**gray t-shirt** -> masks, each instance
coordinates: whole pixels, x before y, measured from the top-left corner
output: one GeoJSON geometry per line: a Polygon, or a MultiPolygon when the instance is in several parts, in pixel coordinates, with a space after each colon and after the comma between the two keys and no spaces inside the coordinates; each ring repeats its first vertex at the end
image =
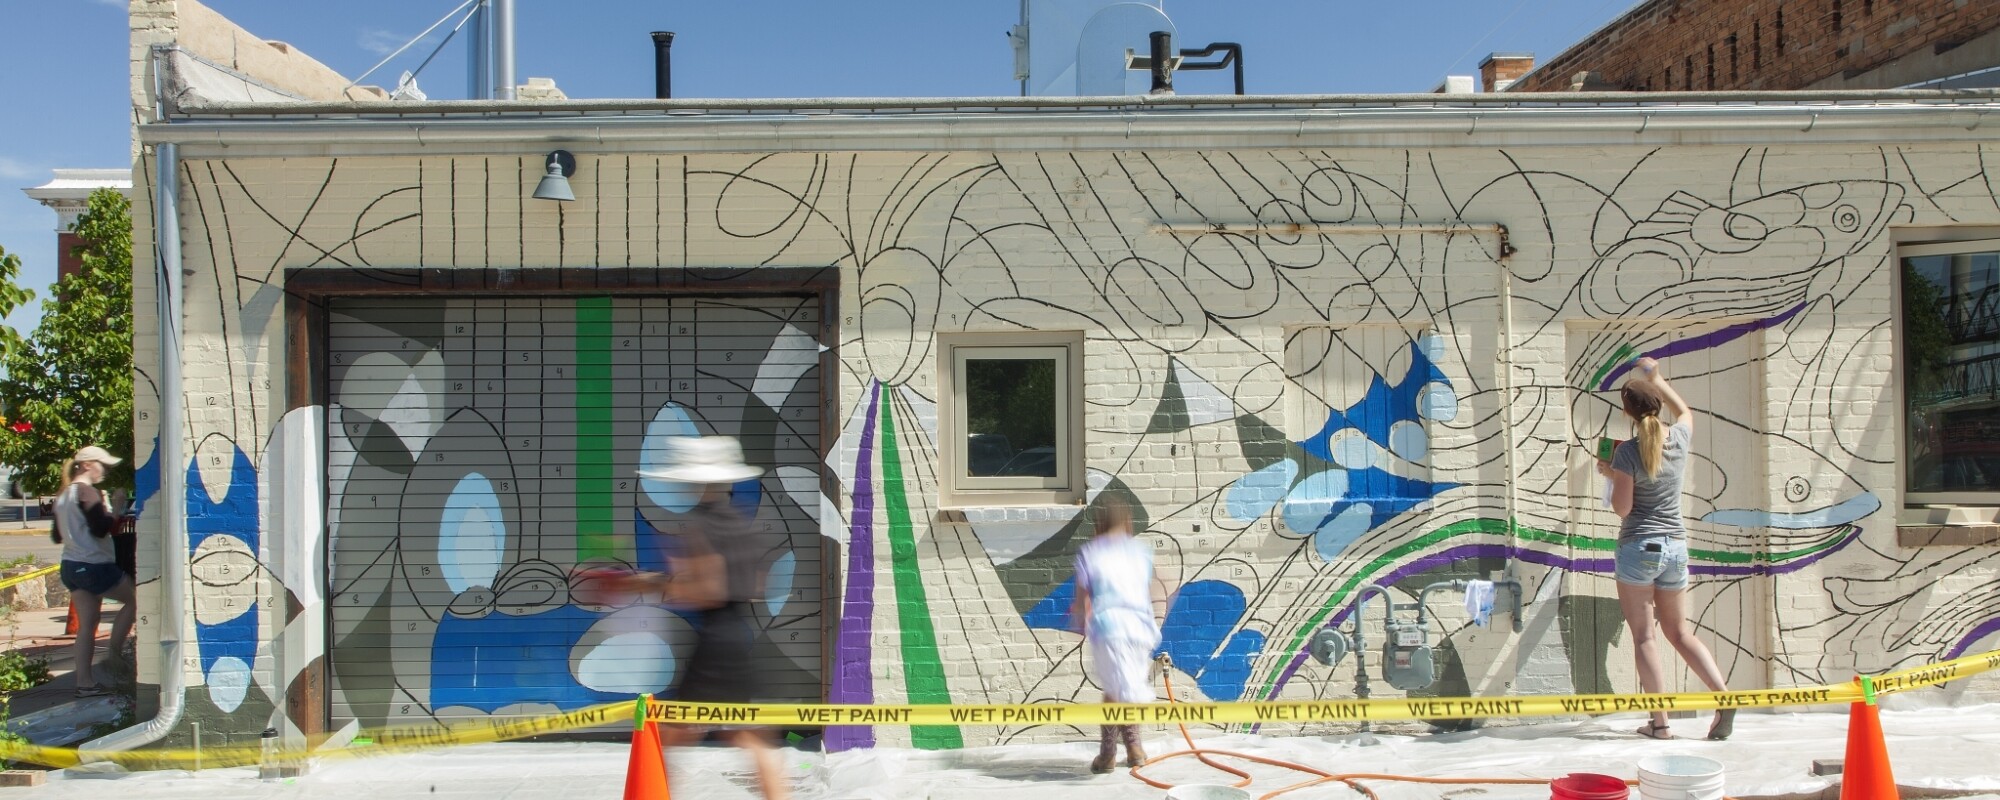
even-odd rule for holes
{"type": "Polygon", "coordinates": [[[1682,521],[1680,500],[1691,439],[1691,428],[1684,422],[1678,421],[1668,428],[1661,459],[1656,473],[1650,477],[1646,475],[1636,439],[1620,443],[1613,454],[1612,467],[1633,477],[1633,494],[1631,510],[1622,520],[1620,538],[1664,535],[1684,539],[1687,534],[1682,521]]]}

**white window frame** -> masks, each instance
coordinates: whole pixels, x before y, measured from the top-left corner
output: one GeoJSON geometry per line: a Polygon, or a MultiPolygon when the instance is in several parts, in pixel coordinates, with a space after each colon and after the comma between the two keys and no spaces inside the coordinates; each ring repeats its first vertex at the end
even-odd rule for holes
{"type": "Polygon", "coordinates": [[[1901,490],[1903,507],[1957,506],[2000,507],[2000,490],[1988,492],[1917,492],[1910,489],[1908,456],[1909,446],[1909,386],[1904,384],[1903,372],[1905,336],[1904,332],[1902,264],[1906,258],[1914,257],[2000,251],[2000,238],[1968,238],[1968,239],[1899,245],[1895,250],[1894,292],[1891,299],[1895,324],[1894,346],[1895,364],[1893,379],[1896,388],[1896,484],[1901,490]]]}
{"type": "Polygon", "coordinates": [[[940,506],[965,507],[1013,505],[1074,505],[1084,498],[1083,459],[1083,338],[1081,332],[998,332],[939,335],[939,360],[941,455],[940,506]],[[976,359],[1048,359],[1056,361],[1056,476],[967,477],[967,408],[959,387],[964,386],[966,361],[976,359]]]}

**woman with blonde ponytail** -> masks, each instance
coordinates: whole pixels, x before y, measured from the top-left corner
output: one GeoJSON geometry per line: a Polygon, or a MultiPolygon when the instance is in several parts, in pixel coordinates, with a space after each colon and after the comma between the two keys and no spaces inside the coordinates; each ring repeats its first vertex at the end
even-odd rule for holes
{"type": "MultiPolygon", "coordinates": [[[[1641,357],[1621,393],[1622,408],[1634,425],[1634,439],[1618,444],[1610,461],[1599,460],[1598,471],[1612,481],[1612,507],[1623,518],[1614,562],[1621,610],[1632,632],[1637,669],[1643,692],[1656,693],[1663,690],[1663,670],[1654,646],[1656,619],[1663,636],[1711,691],[1724,691],[1724,680],[1710,651],[1695,633],[1687,618],[1688,554],[1687,533],[1681,519],[1680,498],[1695,421],[1691,409],[1659,371],[1656,360],[1641,357]],[[1672,414],[1672,425],[1661,419],[1662,410],[1672,414]]],[[[1713,740],[1727,739],[1733,729],[1733,709],[1719,710],[1706,738],[1713,740]]],[[[1659,739],[1672,738],[1665,712],[1656,712],[1638,734],[1659,739]]]]}
{"type": "Polygon", "coordinates": [[[71,591],[71,604],[78,621],[73,666],[77,697],[105,696],[109,690],[98,681],[94,662],[97,631],[105,598],[121,604],[113,620],[109,647],[113,660],[122,660],[136,614],[133,580],[118,566],[112,534],[119,523],[96,484],[103,480],[107,469],[123,461],[100,447],[90,446],[78,450],[62,467],[66,485],[55,502],[52,537],[63,546],[60,564],[60,581],[71,591]]]}

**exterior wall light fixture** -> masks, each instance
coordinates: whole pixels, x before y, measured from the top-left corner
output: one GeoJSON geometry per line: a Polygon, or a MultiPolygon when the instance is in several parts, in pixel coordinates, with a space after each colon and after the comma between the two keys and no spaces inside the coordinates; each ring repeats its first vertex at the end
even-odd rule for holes
{"type": "Polygon", "coordinates": [[[550,200],[568,202],[576,199],[567,178],[576,172],[576,161],[573,155],[567,151],[558,149],[550,152],[547,157],[547,171],[532,194],[533,199],[550,200]]]}

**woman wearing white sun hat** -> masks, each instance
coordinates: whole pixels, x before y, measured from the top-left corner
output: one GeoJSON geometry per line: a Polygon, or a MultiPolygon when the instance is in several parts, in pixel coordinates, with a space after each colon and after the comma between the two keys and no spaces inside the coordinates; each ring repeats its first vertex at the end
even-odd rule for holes
{"type": "MultiPolygon", "coordinates": [[[[631,587],[661,591],[669,603],[701,612],[697,642],[680,675],[677,698],[689,702],[744,703],[756,701],[761,682],[752,654],[756,633],[751,603],[763,595],[762,579],[758,567],[761,550],[751,531],[751,519],[729,501],[733,484],[760,476],[764,470],[744,463],[740,443],[728,436],[667,438],[666,467],[640,471],[641,477],[688,484],[701,498],[678,522],[664,528],[675,537],[679,552],[668,557],[668,573],[635,575],[631,587]]],[[[719,730],[720,735],[752,753],[766,798],[786,798],[790,791],[769,728],[719,730]]],[[[690,726],[665,726],[662,739],[668,747],[683,744],[704,731],[690,726]]]]}
{"type": "Polygon", "coordinates": [[[76,692],[79,697],[100,696],[108,692],[96,679],[94,667],[95,637],[104,597],[119,601],[120,607],[114,618],[109,646],[113,658],[121,658],[136,615],[133,580],[118,566],[111,535],[119,523],[96,485],[104,478],[106,469],[123,461],[99,446],[87,446],[77,451],[61,468],[67,484],[56,500],[52,538],[63,545],[60,567],[61,582],[69,589],[79,628],[75,641],[74,674],[76,692]]]}

